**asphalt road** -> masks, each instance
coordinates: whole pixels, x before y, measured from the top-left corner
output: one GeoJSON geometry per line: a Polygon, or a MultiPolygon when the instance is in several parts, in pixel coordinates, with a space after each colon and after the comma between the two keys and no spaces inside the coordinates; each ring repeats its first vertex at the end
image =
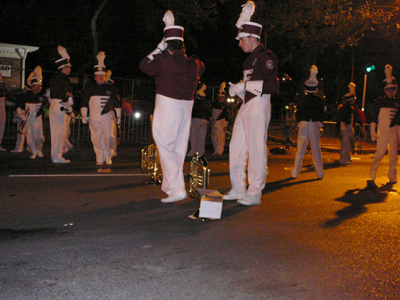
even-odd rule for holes
{"type": "MultiPolygon", "coordinates": [[[[29,153],[0,153],[1,198],[0,203],[0,299],[258,299],[399,299],[400,292],[399,265],[400,204],[399,185],[387,185],[388,162],[385,156],[378,171],[378,192],[365,189],[373,154],[354,156],[352,165],[342,166],[337,165],[338,153],[324,153],[325,178],[318,181],[309,155],[305,156],[303,170],[295,180],[289,178],[294,157],[293,153],[270,156],[267,184],[263,192],[261,205],[248,207],[229,201],[224,202],[221,220],[193,220],[187,217],[198,209],[199,202],[191,198],[171,204],[162,204],[159,199],[164,196],[159,187],[147,184],[150,176],[140,173],[140,147],[121,146],[113,162],[112,173],[98,173],[93,151],[90,147],[65,154],[72,162],[65,165],[51,164],[48,148],[43,159],[29,160],[29,153]]],[[[230,189],[228,155],[220,157],[207,156],[211,169],[210,188],[225,193],[230,189]]],[[[185,162],[185,173],[189,173],[189,164],[185,162]]]]}

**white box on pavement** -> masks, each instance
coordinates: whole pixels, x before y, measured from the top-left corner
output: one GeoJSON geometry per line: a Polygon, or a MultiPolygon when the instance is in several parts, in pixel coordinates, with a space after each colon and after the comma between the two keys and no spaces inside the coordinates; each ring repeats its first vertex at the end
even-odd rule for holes
{"type": "Polygon", "coordinates": [[[200,202],[199,217],[202,218],[220,219],[221,218],[223,202],[223,195],[221,194],[216,190],[200,189],[196,189],[196,193],[197,191],[201,197],[200,202]]]}

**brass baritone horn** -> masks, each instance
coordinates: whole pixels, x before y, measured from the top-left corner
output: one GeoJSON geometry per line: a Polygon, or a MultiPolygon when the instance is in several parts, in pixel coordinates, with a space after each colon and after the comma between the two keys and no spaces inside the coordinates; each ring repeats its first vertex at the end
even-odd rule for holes
{"type": "Polygon", "coordinates": [[[198,152],[194,155],[190,164],[190,177],[189,192],[192,197],[199,199],[201,198],[199,194],[196,191],[197,188],[207,189],[209,185],[209,181],[210,171],[207,160],[201,156],[200,157],[198,152]]]}
{"type": "Polygon", "coordinates": [[[148,184],[156,185],[161,183],[161,181],[159,175],[159,167],[158,169],[159,162],[158,153],[156,145],[152,144],[146,146],[141,150],[142,152],[141,167],[142,172],[146,174],[151,174],[151,178],[148,184]]]}

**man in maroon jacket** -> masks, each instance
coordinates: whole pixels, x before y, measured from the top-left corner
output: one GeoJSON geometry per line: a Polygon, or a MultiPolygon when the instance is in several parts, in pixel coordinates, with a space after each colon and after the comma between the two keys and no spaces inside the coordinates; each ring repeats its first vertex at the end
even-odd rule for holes
{"type": "Polygon", "coordinates": [[[183,27],[174,25],[174,18],[171,11],[167,11],[163,19],[165,23],[164,38],[155,50],[142,60],[140,64],[140,70],[151,76],[155,76],[156,88],[155,110],[153,116],[152,129],[153,137],[157,147],[163,174],[162,189],[169,197],[161,199],[164,204],[182,200],[187,197],[183,173],[183,164],[187,150],[190,131],[192,109],[195,91],[198,82],[204,71],[204,65],[199,59],[192,57],[187,57],[184,50],[183,37],[183,27]]]}

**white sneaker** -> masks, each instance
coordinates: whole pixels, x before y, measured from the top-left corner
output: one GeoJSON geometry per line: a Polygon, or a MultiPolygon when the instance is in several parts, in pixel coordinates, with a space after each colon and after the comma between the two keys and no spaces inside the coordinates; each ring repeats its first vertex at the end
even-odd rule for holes
{"type": "Polygon", "coordinates": [[[30,159],[35,159],[36,158],[36,154],[31,154],[30,157],[30,159]]]}
{"type": "Polygon", "coordinates": [[[249,206],[253,205],[257,205],[261,203],[261,196],[257,195],[247,195],[245,198],[241,199],[240,198],[237,202],[243,205],[249,206]]]}
{"type": "Polygon", "coordinates": [[[13,153],[20,153],[24,151],[22,150],[14,149],[10,151],[13,153]]]}
{"type": "Polygon", "coordinates": [[[0,146],[0,151],[6,151],[6,149],[5,149],[0,146]]]}
{"type": "Polygon", "coordinates": [[[37,154],[38,157],[43,157],[43,155],[42,151],[38,151],[37,154]]]}
{"type": "Polygon", "coordinates": [[[233,200],[242,199],[246,197],[246,192],[244,192],[238,193],[231,190],[230,192],[229,190],[229,193],[223,196],[223,200],[227,200],[228,201],[233,200]]]}
{"type": "Polygon", "coordinates": [[[53,161],[51,162],[56,163],[69,163],[70,161],[71,160],[67,160],[61,157],[58,157],[51,160],[53,161]]]}
{"type": "Polygon", "coordinates": [[[166,198],[161,199],[161,202],[164,203],[170,203],[182,200],[186,198],[187,198],[187,196],[186,191],[181,191],[177,192],[174,192],[166,198]]]}

